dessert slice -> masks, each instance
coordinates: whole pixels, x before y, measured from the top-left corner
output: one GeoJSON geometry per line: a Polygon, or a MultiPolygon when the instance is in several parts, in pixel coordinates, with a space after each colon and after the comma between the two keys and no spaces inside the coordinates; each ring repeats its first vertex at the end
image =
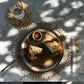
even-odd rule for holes
{"type": "Polygon", "coordinates": [[[60,45],[61,44],[56,41],[47,41],[43,43],[49,48],[49,50],[53,53],[57,53],[55,52],[62,53],[63,51],[63,47],[60,45]]]}
{"type": "Polygon", "coordinates": [[[42,48],[30,45],[29,48],[29,57],[31,61],[32,59],[32,61],[37,59],[39,54],[44,50],[42,48]]]}
{"type": "Polygon", "coordinates": [[[56,37],[54,37],[50,34],[48,33],[46,33],[42,36],[44,37],[43,42],[48,41],[50,41],[54,39],[56,37]]]}

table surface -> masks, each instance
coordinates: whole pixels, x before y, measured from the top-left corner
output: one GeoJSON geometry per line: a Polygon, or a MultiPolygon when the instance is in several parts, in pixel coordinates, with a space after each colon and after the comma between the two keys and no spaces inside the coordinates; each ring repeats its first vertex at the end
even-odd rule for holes
{"type": "MultiPolygon", "coordinates": [[[[32,18],[29,24],[33,22],[45,22],[49,23],[54,24],[61,28],[66,32],[67,36],[72,37],[74,36],[74,39],[77,36],[81,35],[82,37],[84,34],[84,0],[51,0],[21,0],[24,2],[29,5],[29,7],[31,11],[32,18]]],[[[10,23],[8,18],[7,17],[8,7],[12,2],[13,4],[13,0],[5,0],[0,0],[0,33],[0,71],[8,64],[13,60],[12,51],[12,49],[14,41],[15,38],[18,33],[18,32],[21,27],[16,27],[10,23]]],[[[64,69],[61,73],[46,81],[64,81],[68,82],[75,81],[84,81],[84,71],[83,73],[84,68],[83,65],[84,67],[83,61],[84,63],[84,52],[81,53],[83,54],[78,53],[74,53],[73,56],[73,75],[71,72],[71,65],[70,65],[64,69]]],[[[3,82],[10,81],[8,82],[19,81],[32,81],[30,78],[26,77],[19,71],[15,65],[14,63],[7,72],[0,73],[0,81],[5,81],[3,82]]],[[[38,80],[33,80],[33,81],[40,81],[38,80]]],[[[83,50],[84,48],[82,47],[81,49],[83,50]]],[[[14,1],[18,1],[16,0],[14,0],[14,1]]]]}

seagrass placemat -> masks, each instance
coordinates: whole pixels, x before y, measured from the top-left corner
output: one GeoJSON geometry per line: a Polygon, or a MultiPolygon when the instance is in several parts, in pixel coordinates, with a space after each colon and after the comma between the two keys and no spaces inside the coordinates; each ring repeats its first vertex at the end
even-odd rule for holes
{"type": "Polygon", "coordinates": [[[26,67],[21,58],[16,61],[16,65],[23,74],[24,72],[24,75],[30,77],[31,79],[40,80],[46,80],[51,78],[55,75],[60,73],[63,69],[71,63],[71,51],[70,46],[71,46],[69,42],[67,41],[68,37],[67,38],[66,34],[63,29],[59,28],[54,25],[46,23],[33,23],[25,27],[20,30],[18,35],[16,39],[13,51],[13,55],[15,59],[19,54],[20,52],[20,46],[22,45],[20,45],[23,39],[28,33],[29,32],[33,29],[38,28],[43,28],[50,29],[57,33],[62,41],[64,49],[64,53],[62,59],[57,67],[49,71],[45,72],[37,72],[39,73],[30,70],[28,67],[26,67]]]}

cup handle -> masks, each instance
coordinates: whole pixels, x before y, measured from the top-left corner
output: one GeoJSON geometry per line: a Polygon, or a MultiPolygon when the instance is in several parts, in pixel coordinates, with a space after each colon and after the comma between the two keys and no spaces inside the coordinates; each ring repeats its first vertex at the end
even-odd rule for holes
{"type": "Polygon", "coordinates": [[[75,49],[78,54],[79,52],[79,40],[77,38],[75,41],[75,49]]]}

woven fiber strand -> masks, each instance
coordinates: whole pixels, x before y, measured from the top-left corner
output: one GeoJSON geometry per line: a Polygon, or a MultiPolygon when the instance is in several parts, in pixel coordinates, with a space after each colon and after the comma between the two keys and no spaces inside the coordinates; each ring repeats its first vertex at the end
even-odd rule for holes
{"type": "Polygon", "coordinates": [[[28,33],[29,32],[33,31],[32,30],[32,29],[39,28],[43,28],[50,29],[57,33],[62,41],[63,43],[64,51],[62,59],[57,67],[56,67],[49,71],[45,72],[37,72],[39,73],[32,71],[27,67],[26,66],[23,62],[21,58],[19,58],[16,62],[16,64],[20,71],[23,71],[21,72],[25,74],[23,75],[30,77],[31,79],[38,80],[47,80],[51,78],[55,75],[60,73],[60,71],[62,71],[67,65],[68,67],[68,65],[71,61],[71,49],[68,47],[70,46],[68,42],[67,44],[66,40],[69,38],[67,37],[66,37],[65,33],[62,29],[57,27],[54,25],[46,23],[34,23],[30,24],[30,25],[25,27],[20,30],[15,42],[15,44],[13,50],[13,55],[15,59],[19,54],[20,52],[20,47],[22,42],[24,38],[28,33]]]}
{"type": "Polygon", "coordinates": [[[20,19],[16,19],[10,11],[8,11],[8,18],[12,24],[16,26],[20,26],[25,24],[30,21],[31,17],[31,15],[30,10],[28,5],[23,2],[22,1],[23,8],[25,12],[25,14],[24,18],[20,19]]]}

